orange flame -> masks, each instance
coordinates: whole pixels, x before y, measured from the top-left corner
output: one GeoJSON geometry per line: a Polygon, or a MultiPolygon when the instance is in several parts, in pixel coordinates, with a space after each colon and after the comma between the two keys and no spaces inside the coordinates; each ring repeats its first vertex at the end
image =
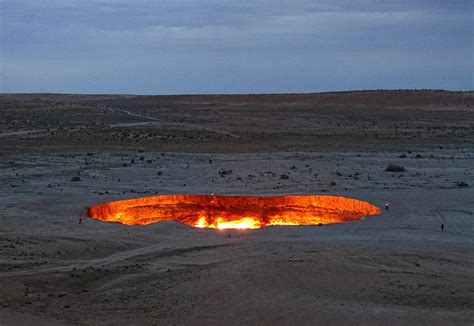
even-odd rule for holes
{"type": "Polygon", "coordinates": [[[146,197],[106,203],[89,207],[88,212],[90,217],[109,222],[117,222],[129,225],[143,225],[163,221],[176,221],[199,228],[236,229],[254,229],[272,225],[311,225],[348,222],[362,219],[366,216],[380,214],[380,209],[368,203],[350,198],[331,196],[218,196],[196,195],[164,195],[162,196],[146,197]]]}

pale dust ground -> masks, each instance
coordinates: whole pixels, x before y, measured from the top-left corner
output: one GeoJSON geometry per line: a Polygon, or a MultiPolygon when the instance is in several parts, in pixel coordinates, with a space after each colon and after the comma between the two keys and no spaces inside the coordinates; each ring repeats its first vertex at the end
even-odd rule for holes
{"type": "Polygon", "coordinates": [[[371,153],[284,153],[220,155],[216,154],[140,153],[43,155],[39,154],[4,155],[1,162],[0,196],[0,321],[4,324],[194,324],[422,324],[472,324],[474,295],[474,244],[472,235],[474,223],[474,197],[471,188],[457,188],[454,182],[463,181],[474,185],[473,150],[459,149],[412,153],[402,160],[397,152],[371,153]],[[89,204],[155,194],[211,192],[222,194],[321,194],[339,195],[365,200],[382,207],[387,200],[391,203],[389,211],[359,222],[318,227],[270,227],[258,230],[236,231],[201,230],[172,222],[132,227],[86,219],[80,226],[77,219],[89,204]],[[383,170],[391,162],[407,167],[406,173],[388,173],[383,170]],[[232,169],[232,175],[219,177],[219,168],[232,169]],[[289,181],[278,178],[281,173],[290,173],[289,181]],[[75,175],[80,175],[80,182],[69,181],[75,175]],[[439,229],[442,222],[447,226],[444,232],[439,229]],[[273,178],[267,171],[276,172],[273,178]]]}

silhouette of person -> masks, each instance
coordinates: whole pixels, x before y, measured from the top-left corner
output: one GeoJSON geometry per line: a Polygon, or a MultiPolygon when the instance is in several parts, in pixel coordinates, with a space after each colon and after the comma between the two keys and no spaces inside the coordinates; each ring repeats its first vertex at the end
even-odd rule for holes
{"type": "Polygon", "coordinates": [[[443,232],[445,227],[444,224],[441,224],[441,229],[443,232]]]}

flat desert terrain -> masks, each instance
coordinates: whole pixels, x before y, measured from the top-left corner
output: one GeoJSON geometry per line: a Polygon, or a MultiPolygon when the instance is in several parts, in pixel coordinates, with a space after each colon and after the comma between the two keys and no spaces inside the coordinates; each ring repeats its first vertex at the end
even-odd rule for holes
{"type": "Polygon", "coordinates": [[[0,325],[316,325],[430,325],[474,325],[474,93],[435,91],[365,91],[321,94],[158,96],[106,95],[0,94],[0,325]],[[104,222],[87,217],[87,207],[111,201],[166,194],[211,194],[225,195],[333,195],[364,200],[382,209],[382,213],[357,222],[308,226],[271,226],[259,229],[216,230],[195,228],[171,221],[135,226],[104,222]],[[388,172],[384,170],[390,163],[405,168],[404,172],[388,172]]]}

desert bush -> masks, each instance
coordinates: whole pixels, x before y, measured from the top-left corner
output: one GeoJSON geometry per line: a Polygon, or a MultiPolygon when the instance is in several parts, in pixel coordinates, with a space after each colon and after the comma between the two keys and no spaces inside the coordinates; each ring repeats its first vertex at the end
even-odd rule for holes
{"type": "Polygon", "coordinates": [[[385,169],[386,172],[404,172],[407,170],[402,166],[392,164],[389,164],[385,169]]]}
{"type": "Polygon", "coordinates": [[[232,174],[232,170],[231,169],[227,170],[223,168],[221,168],[218,172],[221,177],[224,177],[225,175],[232,174]]]}
{"type": "Polygon", "coordinates": [[[458,188],[468,188],[469,186],[468,184],[462,181],[461,182],[457,182],[456,185],[458,188]]]}

